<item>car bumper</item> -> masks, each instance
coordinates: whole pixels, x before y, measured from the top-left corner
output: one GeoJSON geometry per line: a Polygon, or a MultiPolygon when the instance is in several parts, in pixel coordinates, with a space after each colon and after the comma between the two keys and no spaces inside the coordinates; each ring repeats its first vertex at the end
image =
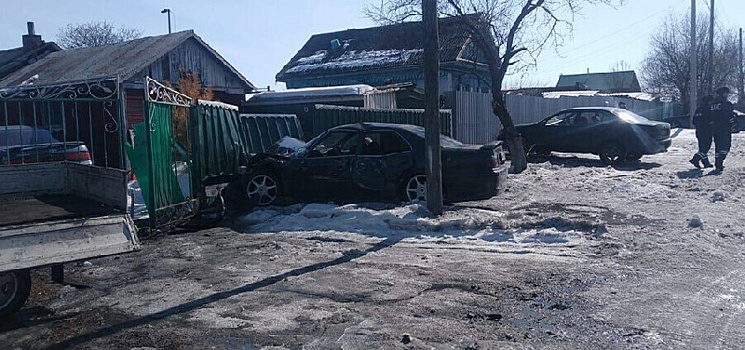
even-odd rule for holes
{"type": "Polygon", "coordinates": [[[445,200],[448,202],[458,202],[480,200],[492,198],[504,190],[508,176],[508,165],[504,164],[481,176],[465,178],[461,177],[446,179],[445,186],[445,200]]]}
{"type": "Polygon", "coordinates": [[[657,141],[657,145],[654,147],[650,147],[650,148],[647,153],[649,154],[653,154],[666,152],[669,147],[670,147],[672,143],[672,139],[668,138],[666,139],[657,141]]]}

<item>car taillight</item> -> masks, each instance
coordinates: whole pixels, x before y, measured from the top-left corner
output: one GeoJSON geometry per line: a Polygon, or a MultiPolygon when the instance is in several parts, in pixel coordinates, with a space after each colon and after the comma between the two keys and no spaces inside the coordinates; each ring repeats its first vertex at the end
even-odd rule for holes
{"type": "Polygon", "coordinates": [[[79,152],[77,153],[67,153],[65,157],[65,160],[72,161],[87,161],[91,160],[91,157],[89,152],[79,152]]]}

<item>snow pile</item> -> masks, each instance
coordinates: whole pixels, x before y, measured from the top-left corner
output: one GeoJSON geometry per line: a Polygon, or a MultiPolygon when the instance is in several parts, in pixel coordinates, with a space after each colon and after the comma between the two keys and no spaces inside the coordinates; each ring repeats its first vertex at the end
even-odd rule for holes
{"type": "Polygon", "coordinates": [[[413,49],[411,50],[375,50],[369,51],[365,50],[359,51],[354,50],[345,52],[339,57],[324,62],[326,55],[326,51],[318,51],[314,55],[298,59],[295,66],[287,70],[285,73],[304,73],[321,70],[328,70],[345,69],[349,68],[356,69],[394,65],[407,63],[423,55],[423,49],[413,49]]]}
{"type": "Polygon", "coordinates": [[[336,234],[340,233],[357,234],[382,238],[393,238],[411,242],[439,242],[443,240],[463,243],[476,244],[489,242],[528,245],[544,244],[571,246],[578,245],[587,240],[588,235],[586,231],[569,228],[540,226],[523,228],[519,227],[511,227],[509,219],[505,213],[475,208],[449,208],[439,217],[432,217],[424,204],[418,203],[397,207],[384,204],[375,203],[362,205],[352,204],[339,206],[331,204],[311,204],[295,207],[293,212],[288,212],[287,208],[258,209],[240,218],[238,222],[249,225],[246,232],[288,232],[302,235],[306,233],[319,234],[336,234]]]}
{"type": "Polygon", "coordinates": [[[318,50],[320,51],[316,51],[313,55],[306,57],[299,58],[296,62],[299,65],[305,65],[320,64],[326,56],[327,54],[327,50],[318,50]]]}

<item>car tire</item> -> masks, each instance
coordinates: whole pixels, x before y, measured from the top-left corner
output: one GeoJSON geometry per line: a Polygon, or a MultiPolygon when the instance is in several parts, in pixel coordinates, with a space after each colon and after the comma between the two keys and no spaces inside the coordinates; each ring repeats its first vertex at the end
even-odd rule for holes
{"type": "Polygon", "coordinates": [[[31,284],[30,272],[28,269],[11,271],[0,273],[0,320],[13,314],[21,308],[25,303],[29,296],[31,284]]]}
{"type": "Polygon", "coordinates": [[[606,165],[615,165],[619,164],[623,162],[625,158],[625,153],[623,147],[619,144],[615,142],[609,142],[602,147],[599,153],[600,160],[606,165]]]}
{"type": "Polygon", "coordinates": [[[405,203],[411,203],[417,201],[426,201],[426,175],[421,173],[417,173],[405,177],[401,187],[401,194],[402,198],[405,203]]]}
{"type": "Polygon", "coordinates": [[[268,172],[258,172],[249,176],[244,187],[244,193],[250,205],[262,207],[275,204],[280,194],[280,184],[277,176],[268,172]]]}
{"type": "Polygon", "coordinates": [[[625,156],[625,160],[633,162],[640,161],[643,155],[638,153],[630,153],[625,156]]]}

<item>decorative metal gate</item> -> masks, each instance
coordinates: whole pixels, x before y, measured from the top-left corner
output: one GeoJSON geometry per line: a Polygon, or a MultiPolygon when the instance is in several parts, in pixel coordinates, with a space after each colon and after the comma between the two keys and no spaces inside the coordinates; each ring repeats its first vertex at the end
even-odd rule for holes
{"type": "Polygon", "coordinates": [[[188,132],[189,109],[192,99],[146,76],[145,107],[144,123],[133,125],[135,136],[135,143],[142,145],[137,140],[140,135],[144,136],[145,147],[144,158],[142,152],[129,152],[130,160],[143,192],[143,196],[147,205],[151,230],[156,228],[165,229],[180,224],[193,217],[197,210],[197,201],[194,195],[191,178],[193,173],[188,132]]]}
{"type": "Polygon", "coordinates": [[[117,78],[106,78],[55,85],[38,86],[28,85],[0,89],[0,165],[8,165],[62,161],[71,161],[100,166],[124,169],[126,165],[123,140],[125,136],[123,118],[120,112],[121,106],[120,86],[117,78]]]}

